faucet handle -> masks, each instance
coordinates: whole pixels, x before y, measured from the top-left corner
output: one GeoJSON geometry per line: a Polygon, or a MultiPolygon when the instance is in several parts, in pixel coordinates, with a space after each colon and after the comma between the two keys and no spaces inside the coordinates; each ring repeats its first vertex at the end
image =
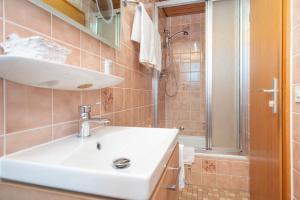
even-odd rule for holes
{"type": "Polygon", "coordinates": [[[91,111],[91,105],[80,105],[79,108],[79,112],[82,113],[90,113],[91,111]]]}
{"type": "Polygon", "coordinates": [[[79,112],[82,113],[90,113],[91,111],[91,107],[95,105],[101,105],[101,102],[96,102],[95,104],[81,105],[79,107],[79,112]]]}

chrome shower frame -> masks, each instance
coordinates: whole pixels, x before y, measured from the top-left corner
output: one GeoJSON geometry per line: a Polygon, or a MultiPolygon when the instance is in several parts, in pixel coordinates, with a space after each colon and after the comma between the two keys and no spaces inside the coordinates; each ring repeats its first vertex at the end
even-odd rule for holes
{"type": "MultiPolygon", "coordinates": [[[[249,35],[250,24],[249,17],[250,4],[249,0],[239,0],[239,13],[240,17],[237,22],[239,26],[237,34],[239,38],[239,41],[236,48],[239,50],[236,62],[239,67],[239,73],[237,78],[239,79],[238,91],[239,97],[239,104],[237,109],[239,122],[237,127],[238,133],[236,143],[236,149],[217,148],[213,147],[212,132],[211,124],[212,118],[211,114],[212,90],[212,48],[211,50],[212,42],[212,5],[214,1],[221,1],[219,0],[170,0],[155,3],[154,7],[153,18],[155,26],[158,30],[159,22],[158,10],[162,8],[206,2],[206,45],[205,50],[206,54],[205,58],[206,76],[206,90],[207,120],[208,124],[207,125],[206,149],[202,149],[205,151],[213,150],[214,153],[240,153],[244,155],[248,154],[248,118],[248,105],[249,71],[249,51],[250,47],[249,40],[250,36],[249,35]]],[[[153,126],[158,128],[158,81],[161,73],[155,70],[153,72],[152,84],[153,110],[153,126]]]]}

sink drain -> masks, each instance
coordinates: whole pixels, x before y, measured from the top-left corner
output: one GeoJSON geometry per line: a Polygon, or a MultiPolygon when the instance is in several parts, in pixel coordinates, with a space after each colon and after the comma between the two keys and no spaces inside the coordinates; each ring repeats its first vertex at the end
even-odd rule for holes
{"type": "Polygon", "coordinates": [[[118,169],[122,169],[127,168],[130,166],[130,159],[124,158],[120,158],[113,161],[113,166],[118,169]]]}

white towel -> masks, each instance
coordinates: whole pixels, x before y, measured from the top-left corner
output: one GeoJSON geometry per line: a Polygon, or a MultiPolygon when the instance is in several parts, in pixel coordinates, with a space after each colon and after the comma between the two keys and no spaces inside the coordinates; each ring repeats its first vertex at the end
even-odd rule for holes
{"type": "Polygon", "coordinates": [[[184,161],[183,154],[184,150],[184,146],[183,144],[179,144],[179,167],[181,168],[179,176],[179,189],[183,189],[185,186],[185,176],[184,161]]]}
{"type": "Polygon", "coordinates": [[[193,147],[184,147],[183,155],[184,163],[188,164],[192,164],[194,162],[195,156],[195,148],[193,147]]]}
{"type": "Polygon", "coordinates": [[[155,68],[160,71],[161,69],[161,45],[159,32],[156,29],[143,4],[139,2],[139,4],[136,8],[134,18],[131,36],[131,40],[140,43],[140,47],[139,60],[140,63],[148,67],[155,68]]]}

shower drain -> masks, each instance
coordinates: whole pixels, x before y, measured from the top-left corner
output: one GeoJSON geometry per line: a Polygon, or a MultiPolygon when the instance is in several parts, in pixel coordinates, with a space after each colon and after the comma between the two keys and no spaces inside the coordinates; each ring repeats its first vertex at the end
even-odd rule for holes
{"type": "Polygon", "coordinates": [[[126,158],[119,158],[113,161],[113,166],[118,169],[122,169],[127,168],[130,166],[130,159],[126,158]]]}

